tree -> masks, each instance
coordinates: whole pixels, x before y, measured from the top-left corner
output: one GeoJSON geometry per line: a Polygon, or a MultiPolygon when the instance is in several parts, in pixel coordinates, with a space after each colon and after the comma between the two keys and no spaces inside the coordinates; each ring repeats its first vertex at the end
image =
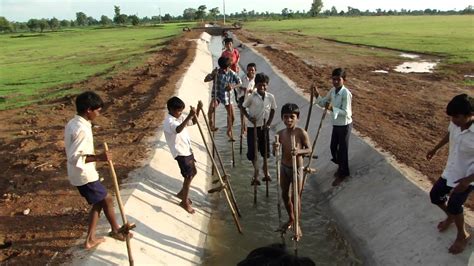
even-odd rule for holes
{"type": "Polygon", "coordinates": [[[318,15],[320,13],[323,6],[322,0],[313,0],[313,2],[312,4],[309,12],[310,16],[314,17],[318,15]]]}
{"type": "Polygon", "coordinates": [[[99,23],[99,21],[98,21],[94,18],[90,16],[88,17],[87,18],[88,25],[98,25],[99,23]]]}
{"type": "Polygon", "coordinates": [[[197,10],[193,8],[188,8],[183,11],[183,18],[187,20],[194,20],[196,12],[197,12],[197,10]]]}
{"type": "Polygon", "coordinates": [[[114,11],[115,15],[113,19],[114,23],[119,24],[125,24],[127,22],[128,16],[120,13],[120,7],[118,6],[114,6],[114,11]]]}
{"type": "Polygon", "coordinates": [[[39,21],[36,19],[29,19],[27,23],[27,28],[28,26],[29,30],[33,32],[34,31],[39,27],[39,21]]]}
{"type": "Polygon", "coordinates": [[[132,25],[135,26],[139,24],[140,23],[139,18],[135,15],[130,15],[132,16],[128,16],[128,20],[131,21],[132,25]]]}
{"type": "Polygon", "coordinates": [[[220,13],[219,9],[220,8],[216,7],[209,10],[209,17],[213,19],[217,19],[216,18],[220,13]]]}
{"type": "Polygon", "coordinates": [[[40,21],[39,19],[38,25],[40,29],[41,34],[48,25],[48,21],[45,19],[41,19],[40,21]]]}
{"type": "Polygon", "coordinates": [[[53,17],[53,18],[47,21],[49,26],[51,30],[52,31],[58,28],[59,28],[60,22],[59,24],[59,20],[53,17]]]}
{"type": "Polygon", "coordinates": [[[195,17],[196,19],[200,19],[203,20],[203,19],[206,15],[206,11],[207,7],[204,5],[200,5],[195,13],[195,17]]]}
{"type": "Polygon", "coordinates": [[[172,16],[170,14],[166,13],[163,17],[163,21],[171,21],[172,20],[172,16]]]}
{"type": "Polygon", "coordinates": [[[63,27],[70,27],[70,21],[68,20],[61,20],[60,22],[60,26],[63,27]]]}
{"type": "Polygon", "coordinates": [[[102,26],[106,26],[111,24],[112,22],[112,20],[105,15],[102,15],[100,21],[100,23],[102,26]]]}
{"type": "Polygon", "coordinates": [[[281,12],[281,15],[286,18],[287,16],[288,18],[289,12],[288,8],[284,8],[281,12]]]}
{"type": "Polygon", "coordinates": [[[87,15],[85,13],[81,12],[77,12],[76,15],[76,25],[81,26],[86,26],[88,24],[87,19],[87,15]]]}
{"type": "Polygon", "coordinates": [[[0,32],[3,32],[12,31],[12,27],[10,23],[5,17],[1,16],[0,17],[0,32]]]}
{"type": "Polygon", "coordinates": [[[332,6],[330,14],[332,15],[330,16],[337,16],[338,14],[338,12],[335,6],[332,6]]]}

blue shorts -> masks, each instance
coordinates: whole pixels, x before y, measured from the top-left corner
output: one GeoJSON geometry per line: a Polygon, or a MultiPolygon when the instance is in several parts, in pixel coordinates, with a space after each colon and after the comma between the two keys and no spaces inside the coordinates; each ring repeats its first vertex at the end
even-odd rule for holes
{"type": "Polygon", "coordinates": [[[192,154],[188,156],[177,156],[175,159],[178,163],[180,170],[181,173],[184,178],[192,178],[197,174],[197,170],[195,166],[195,159],[193,154],[192,154]]]}
{"type": "Polygon", "coordinates": [[[92,205],[100,202],[105,199],[107,195],[107,191],[100,181],[96,180],[98,181],[91,182],[81,186],[77,186],[77,188],[82,196],[86,199],[89,204],[92,205]]]}
{"type": "Polygon", "coordinates": [[[448,201],[448,196],[452,189],[452,187],[447,186],[447,182],[445,178],[440,177],[433,186],[430,192],[430,197],[432,204],[438,205],[445,204],[447,200],[447,211],[449,214],[456,215],[463,213],[463,205],[467,199],[470,193],[474,188],[472,185],[467,188],[466,191],[458,193],[451,193],[448,201]]]}

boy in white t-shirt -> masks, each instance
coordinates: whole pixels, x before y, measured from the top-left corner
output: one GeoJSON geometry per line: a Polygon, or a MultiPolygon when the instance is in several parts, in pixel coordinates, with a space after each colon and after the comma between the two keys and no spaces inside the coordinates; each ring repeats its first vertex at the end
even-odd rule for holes
{"type": "MultiPolygon", "coordinates": [[[[243,104],[242,112],[249,121],[247,140],[248,147],[247,152],[247,158],[254,163],[255,156],[258,156],[255,151],[259,150],[262,156],[268,158],[270,149],[269,144],[269,128],[272,122],[277,106],[274,96],[266,91],[269,81],[269,77],[263,73],[258,73],[255,77],[255,83],[256,91],[247,97],[243,104]],[[255,147],[254,130],[257,131],[257,147],[255,147]],[[267,154],[265,154],[265,145],[267,150],[267,154]]],[[[258,179],[258,172],[257,170],[251,184],[255,184],[260,185],[260,181],[258,179]]],[[[265,173],[263,181],[272,181],[268,173],[265,173]]],[[[254,169],[258,169],[258,165],[254,165],[254,169]]],[[[268,171],[268,169],[263,169],[264,171],[268,171]]]]}
{"type": "Polygon", "coordinates": [[[246,68],[247,72],[245,76],[241,79],[243,84],[239,87],[234,89],[235,93],[235,96],[238,103],[238,107],[240,111],[242,125],[241,126],[242,130],[241,134],[245,134],[246,130],[246,122],[244,118],[244,115],[242,111],[242,106],[246,98],[254,92],[255,83],[256,65],[255,63],[249,63],[246,68]]]}
{"type": "Polygon", "coordinates": [[[179,205],[192,215],[195,212],[191,205],[192,201],[188,198],[191,182],[197,171],[195,165],[195,161],[191,146],[191,139],[185,126],[191,126],[196,123],[195,116],[196,112],[194,108],[191,106],[189,114],[185,117],[182,113],[185,107],[185,103],[178,97],[172,97],[167,102],[167,108],[169,112],[165,119],[163,128],[167,144],[173,157],[178,163],[181,173],[184,178],[182,189],[175,195],[182,200],[179,205]]]}
{"type": "Polygon", "coordinates": [[[447,132],[441,141],[431,150],[427,153],[426,157],[429,161],[440,148],[449,142],[449,152],[446,166],[441,176],[433,186],[430,192],[430,196],[431,202],[439,207],[447,214],[447,218],[439,223],[437,227],[440,232],[444,231],[454,222],[457,229],[457,235],[456,239],[449,249],[449,253],[456,254],[461,253],[466,247],[471,236],[466,230],[464,222],[463,205],[474,187],[474,98],[466,94],[462,94],[454,97],[448,104],[446,108],[446,113],[451,119],[447,132]]]}

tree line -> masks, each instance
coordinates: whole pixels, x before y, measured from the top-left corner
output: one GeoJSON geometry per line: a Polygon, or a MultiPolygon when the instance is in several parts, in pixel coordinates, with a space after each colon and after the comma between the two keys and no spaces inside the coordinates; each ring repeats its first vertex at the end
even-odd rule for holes
{"type": "MultiPolygon", "coordinates": [[[[76,20],[58,20],[57,18],[45,19],[30,19],[26,22],[10,22],[4,17],[0,17],[0,32],[23,32],[27,31],[36,32],[42,32],[47,29],[51,31],[59,30],[61,28],[95,26],[108,27],[128,25],[136,26],[141,24],[145,25],[162,23],[188,21],[209,21],[222,20],[224,16],[217,7],[209,9],[204,5],[201,5],[196,8],[186,8],[182,15],[174,16],[167,13],[163,16],[160,15],[140,18],[136,15],[129,15],[121,13],[120,6],[114,6],[114,17],[110,18],[103,14],[98,20],[81,12],[76,12],[76,20]]],[[[452,10],[444,11],[434,9],[416,10],[409,10],[405,9],[397,10],[383,10],[379,8],[374,11],[367,10],[362,11],[354,7],[347,6],[347,10],[337,10],[334,5],[329,9],[322,11],[323,5],[322,0],[314,0],[308,12],[304,11],[294,10],[287,8],[282,9],[281,13],[269,12],[258,12],[254,10],[248,10],[244,8],[243,11],[226,14],[226,18],[233,20],[239,20],[244,21],[265,19],[270,20],[293,19],[312,17],[355,16],[386,16],[409,15],[445,15],[474,14],[474,10],[472,4],[464,9],[459,11],[452,10]]]]}

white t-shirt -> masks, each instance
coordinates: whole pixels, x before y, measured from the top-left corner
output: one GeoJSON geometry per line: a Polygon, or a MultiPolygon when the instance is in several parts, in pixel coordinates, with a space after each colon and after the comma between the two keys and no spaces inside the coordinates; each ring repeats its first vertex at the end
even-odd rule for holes
{"type": "MultiPolygon", "coordinates": [[[[188,156],[192,154],[191,145],[191,140],[186,127],[179,133],[176,132],[176,128],[184,121],[186,117],[182,115],[178,118],[174,117],[168,113],[165,119],[163,128],[166,140],[173,158],[175,158],[178,156],[188,156]]],[[[191,119],[187,125],[192,125],[191,119]]]]}
{"type": "Polygon", "coordinates": [[[244,92],[240,87],[237,91],[237,98],[239,98],[243,96],[245,96],[245,99],[254,92],[255,82],[255,78],[249,79],[247,75],[243,75],[245,76],[241,78],[242,82],[242,83],[241,87],[246,88],[246,92],[244,92]]]}
{"type": "Polygon", "coordinates": [[[86,155],[95,155],[93,140],[92,125],[90,121],[78,115],[77,115],[66,124],[64,136],[65,147],[67,158],[67,170],[70,183],[74,186],[81,186],[91,182],[97,181],[99,177],[96,167],[96,162],[85,163],[86,155]]]}
{"type": "MultiPolygon", "coordinates": [[[[448,129],[449,133],[449,153],[447,163],[442,175],[443,178],[447,180],[447,186],[452,187],[458,186],[454,182],[469,175],[474,174],[474,123],[467,129],[461,132],[461,128],[450,122],[448,129]]],[[[473,181],[470,185],[474,185],[473,181]]]]}
{"type": "MultiPolygon", "coordinates": [[[[275,110],[277,107],[276,102],[274,97],[271,93],[265,92],[265,95],[262,101],[262,95],[259,95],[257,91],[256,91],[251,94],[243,103],[243,107],[247,109],[249,116],[257,119],[257,127],[263,126],[264,119],[268,121],[270,112],[273,108],[275,110]]],[[[253,122],[249,121],[248,127],[254,127],[253,122]]]]}

